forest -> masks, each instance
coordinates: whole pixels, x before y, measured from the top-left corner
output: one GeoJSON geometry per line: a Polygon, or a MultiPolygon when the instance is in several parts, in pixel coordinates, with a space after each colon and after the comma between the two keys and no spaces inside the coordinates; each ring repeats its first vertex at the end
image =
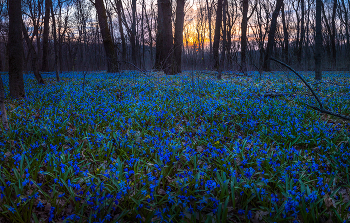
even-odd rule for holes
{"type": "Polygon", "coordinates": [[[38,223],[43,222],[170,222],[201,223],[248,222],[327,222],[350,222],[350,49],[349,24],[350,0],[0,0],[0,222],[38,223]]]}

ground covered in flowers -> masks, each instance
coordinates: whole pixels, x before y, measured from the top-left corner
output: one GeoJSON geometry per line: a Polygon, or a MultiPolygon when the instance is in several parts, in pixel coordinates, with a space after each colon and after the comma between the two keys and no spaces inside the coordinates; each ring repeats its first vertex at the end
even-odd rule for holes
{"type": "MultiPolygon", "coordinates": [[[[63,73],[61,83],[55,83],[54,74],[44,76],[48,83],[44,86],[37,85],[31,74],[25,76],[27,98],[19,101],[5,99],[11,128],[6,131],[1,127],[0,140],[0,222],[266,222],[344,222],[350,219],[349,139],[350,135],[350,123],[312,110],[305,105],[317,105],[315,100],[299,80],[290,73],[280,72],[244,75],[226,74],[220,82],[207,73],[198,71],[171,77],[130,72],[119,74],[87,73],[85,83],[82,73],[63,73]]],[[[312,73],[303,72],[303,76],[311,83],[327,109],[350,116],[350,75],[345,73],[325,72],[323,82],[314,82],[312,73]]],[[[8,78],[3,75],[6,91],[8,96],[8,78]]]]}

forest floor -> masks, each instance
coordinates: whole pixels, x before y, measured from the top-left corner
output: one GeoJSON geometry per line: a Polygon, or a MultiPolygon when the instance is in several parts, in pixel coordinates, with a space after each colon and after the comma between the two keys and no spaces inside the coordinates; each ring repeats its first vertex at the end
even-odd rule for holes
{"type": "MultiPolygon", "coordinates": [[[[7,96],[6,104],[10,125],[10,130],[0,129],[0,222],[197,222],[350,222],[350,190],[350,122],[310,109],[306,104],[318,106],[315,99],[301,81],[288,72],[262,73],[252,72],[247,76],[227,72],[219,82],[209,72],[191,71],[175,76],[139,73],[130,71],[121,74],[87,73],[85,82],[82,73],[62,73],[62,82],[56,83],[53,74],[44,74],[47,85],[43,86],[37,85],[32,75],[25,75],[26,98],[18,101],[10,100],[8,96],[8,78],[3,76],[7,96]]],[[[350,73],[324,72],[323,82],[314,82],[313,72],[301,72],[315,90],[326,109],[350,117],[350,73]]]]}

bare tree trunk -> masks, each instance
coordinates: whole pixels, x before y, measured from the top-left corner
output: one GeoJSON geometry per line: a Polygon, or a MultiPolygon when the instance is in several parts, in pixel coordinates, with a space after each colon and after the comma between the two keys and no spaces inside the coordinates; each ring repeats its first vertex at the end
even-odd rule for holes
{"type": "MultiPolygon", "coordinates": [[[[231,36],[233,24],[232,21],[233,20],[232,17],[234,16],[232,12],[232,16],[228,10],[227,15],[227,21],[228,19],[227,26],[227,44],[226,42],[227,64],[228,66],[232,65],[232,48],[231,50],[232,43],[231,36]]],[[[228,8],[229,10],[229,5],[228,8]]]]}
{"type": "Polygon", "coordinates": [[[337,4],[337,0],[333,0],[333,4],[332,21],[332,30],[331,39],[332,55],[332,59],[333,67],[336,67],[337,58],[336,57],[336,32],[337,28],[336,27],[336,23],[335,18],[336,20],[337,4]]]}
{"type": "Polygon", "coordinates": [[[9,57],[9,80],[10,96],[15,99],[25,97],[24,85],[23,74],[23,56],[22,31],[21,26],[22,28],[22,19],[21,0],[9,0],[8,3],[9,25],[8,43],[9,57]]]}
{"type": "Polygon", "coordinates": [[[322,38],[322,19],[321,15],[322,5],[322,0],[316,0],[316,27],[315,46],[315,79],[317,80],[321,80],[322,78],[321,62],[322,38]]]}
{"type": "Polygon", "coordinates": [[[177,0],[176,15],[175,27],[174,42],[174,74],[181,73],[182,71],[181,67],[182,63],[182,56],[183,40],[183,36],[184,16],[184,10],[185,0],[177,0]]]}
{"type": "Polygon", "coordinates": [[[113,73],[113,72],[117,72],[119,71],[117,59],[115,53],[113,41],[111,37],[110,31],[108,27],[108,23],[107,18],[106,11],[103,0],[96,0],[95,3],[95,7],[97,12],[99,23],[100,28],[102,36],[104,48],[105,50],[107,61],[107,71],[113,73]]]}
{"type": "Polygon", "coordinates": [[[223,35],[222,48],[222,52],[221,57],[220,66],[217,78],[219,80],[223,79],[222,78],[221,72],[225,65],[226,49],[227,39],[226,37],[227,33],[227,29],[226,25],[227,25],[226,21],[227,7],[227,0],[223,0],[223,35]]]}
{"type": "Polygon", "coordinates": [[[141,66],[142,66],[144,70],[145,68],[145,44],[144,23],[144,15],[145,11],[144,13],[145,0],[142,0],[142,7],[141,24],[141,30],[142,46],[142,59],[141,66]]]}
{"type": "Polygon", "coordinates": [[[323,2],[321,2],[322,4],[322,11],[323,17],[327,32],[328,32],[328,36],[326,46],[327,56],[329,57],[332,64],[333,66],[333,60],[331,50],[332,29],[330,25],[325,11],[323,2]]]}
{"type": "Polygon", "coordinates": [[[247,34],[248,16],[248,9],[249,5],[248,0],[243,0],[242,3],[243,9],[242,13],[241,32],[241,65],[243,69],[246,69],[246,58],[247,40],[247,34]]]}
{"type": "Polygon", "coordinates": [[[163,61],[162,54],[162,49],[164,37],[163,31],[164,32],[163,28],[164,18],[163,20],[162,4],[162,0],[157,0],[157,10],[158,14],[157,21],[156,40],[156,52],[155,65],[155,69],[162,70],[163,65],[162,64],[162,59],[163,61]]]}
{"type": "Polygon", "coordinates": [[[1,115],[3,126],[5,129],[9,129],[8,119],[5,104],[5,92],[1,75],[0,76],[0,109],[1,115]]]}
{"type": "MultiPolygon", "coordinates": [[[[151,65],[153,66],[154,57],[153,56],[153,44],[152,27],[152,19],[150,20],[147,14],[148,13],[145,13],[145,17],[147,22],[148,31],[150,46],[149,44],[150,50],[150,55],[151,65]]],[[[153,8],[151,4],[151,10],[153,13],[153,8]]]]}
{"type": "Polygon", "coordinates": [[[289,61],[289,35],[287,25],[286,26],[285,14],[284,3],[282,6],[281,12],[282,10],[282,20],[284,36],[284,48],[283,55],[284,59],[286,62],[287,64],[289,61]]]}
{"type": "Polygon", "coordinates": [[[118,21],[119,31],[121,39],[122,49],[122,57],[123,61],[126,61],[126,53],[127,55],[126,43],[124,33],[124,31],[122,19],[122,4],[121,0],[117,0],[116,5],[117,12],[118,16],[118,21]]]}
{"type": "Polygon", "coordinates": [[[296,47],[298,47],[297,54],[297,58],[300,65],[302,61],[302,51],[303,45],[305,34],[305,0],[300,0],[301,2],[301,13],[300,30],[300,38],[298,44],[300,44],[296,47]]]}
{"type": "Polygon", "coordinates": [[[158,24],[156,50],[156,64],[157,68],[163,70],[165,74],[173,74],[172,69],[172,52],[173,46],[172,27],[171,14],[172,16],[171,1],[169,0],[158,0],[158,24]]]}
{"type": "Polygon", "coordinates": [[[263,68],[265,71],[269,71],[271,70],[270,65],[270,57],[272,54],[274,43],[275,33],[277,25],[277,19],[281,8],[283,3],[283,0],[277,0],[276,5],[276,7],[273,13],[271,23],[269,32],[268,37],[268,41],[266,53],[265,55],[263,68]]]}
{"type": "MultiPolygon", "coordinates": [[[[350,57],[350,45],[349,28],[349,20],[348,15],[349,17],[348,12],[350,11],[346,8],[345,1],[343,0],[341,0],[342,6],[343,6],[345,21],[344,20],[345,26],[345,30],[346,46],[346,53],[347,51],[346,55],[349,59],[350,57]]],[[[348,67],[350,65],[349,61],[348,59],[347,63],[348,67]]],[[[350,4],[350,1],[349,2],[350,4]]],[[[350,5],[349,6],[350,8],[350,5]]]]}
{"type": "Polygon", "coordinates": [[[137,60],[136,37],[136,0],[132,0],[132,31],[130,37],[131,46],[132,50],[132,60],[135,65],[137,65],[137,60]]]}
{"type": "Polygon", "coordinates": [[[64,34],[64,31],[61,35],[62,23],[62,5],[61,0],[59,0],[58,4],[59,9],[58,22],[58,32],[57,30],[58,38],[58,58],[59,62],[60,70],[63,70],[63,65],[62,48],[62,38],[64,34]]]}
{"type": "Polygon", "coordinates": [[[28,47],[31,57],[32,63],[32,67],[34,74],[34,75],[36,79],[39,84],[45,84],[45,83],[42,77],[39,72],[38,57],[32,42],[29,37],[27,30],[24,23],[22,21],[22,29],[23,35],[28,47]]]}
{"type": "Polygon", "coordinates": [[[111,35],[111,37],[114,43],[115,38],[114,40],[114,34],[113,23],[112,16],[110,11],[106,11],[107,13],[108,18],[109,28],[111,35]]]}
{"type": "Polygon", "coordinates": [[[54,43],[54,48],[55,60],[54,58],[55,67],[56,81],[59,82],[60,80],[60,75],[59,77],[60,71],[60,67],[58,57],[58,47],[56,31],[56,22],[53,7],[52,3],[51,6],[51,13],[53,26],[52,33],[53,31],[54,43]]]}
{"type": "Polygon", "coordinates": [[[216,21],[214,37],[213,50],[214,68],[217,69],[218,69],[220,65],[219,56],[219,48],[221,32],[222,18],[222,6],[223,0],[218,0],[216,17],[216,21]]]}
{"type": "Polygon", "coordinates": [[[212,5],[209,5],[209,0],[206,0],[207,11],[208,21],[209,36],[210,48],[210,54],[211,56],[213,52],[212,39],[212,28],[211,24],[212,10],[212,5]]]}
{"type": "Polygon", "coordinates": [[[51,4],[52,4],[51,0],[45,0],[45,15],[44,22],[43,41],[43,48],[42,67],[42,71],[48,71],[48,59],[49,37],[49,26],[50,14],[51,4]]]}
{"type": "MultiPolygon", "coordinates": [[[[306,48],[305,52],[305,56],[306,58],[310,58],[310,38],[309,34],[310,28],[310,7],[311,3],[310,1],[312,0],[307,0],[308,9],[307,11],[307,15],[306,32],[306,37],[305,50],[306,48]]],[[[307,68],[310,69],[309,66],[310,68],[310,60],[306,60],[307,68]]]]}
{"type": "Polygon", "coordinates": [[[345,32],[346,40],[347,50],[349,53],[350,49],[350,45],[349,28],[349,20],[348,11],[346,7],[345,2],[344,0],[341,0],[342,6],[343,6],[345,21],[344,20],[345,26],[345,32]]]}
{"type": "Polygon", "coordinates": [[[164,33],[164,38],[163,42],[162,53],[164,60],[163,71],[167,74],[173,74],[172,67],[173,51],[172,53],[173,47],[173,43],[172,26],[172,22],[171,18],[172,16],[172,12],[171,1],[169,0],[161,0],[162,2],[163,19],[164,33]]]}

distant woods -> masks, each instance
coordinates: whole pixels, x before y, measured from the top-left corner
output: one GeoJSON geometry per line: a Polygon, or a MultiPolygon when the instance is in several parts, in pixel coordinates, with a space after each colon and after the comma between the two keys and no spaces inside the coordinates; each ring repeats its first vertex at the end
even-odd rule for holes
{"type": "Polygon", "coordinates": [[[267,71],[278,68],[274,62],[269,61],[270,56],[279,59],[299,70],[315,70],[317,79],[321,78],[321,70],[350,70],[350,55],[349,18],[350,2],[346,0],[278,0],[274,1],[262,0],[87,0],[12,0],[0,2],[0,71],[10,71],[11,77],[20,79],[12,88],[16,88],[23,83],[18,76],[22,72],[33,72],[38,83],[45,84],[39,73],[44,72],[55,71],[57,80],[61,71],[106,70],[110,72],[117,72],[122,69],[134,69],[128,63],[143,69],[163,70],[167,75],[180,73],[183,69],[234,70],[242,71],[259,69],[267,71]],[[18,61],[23,65],[12,66],[13,61],[18,61]]]}

